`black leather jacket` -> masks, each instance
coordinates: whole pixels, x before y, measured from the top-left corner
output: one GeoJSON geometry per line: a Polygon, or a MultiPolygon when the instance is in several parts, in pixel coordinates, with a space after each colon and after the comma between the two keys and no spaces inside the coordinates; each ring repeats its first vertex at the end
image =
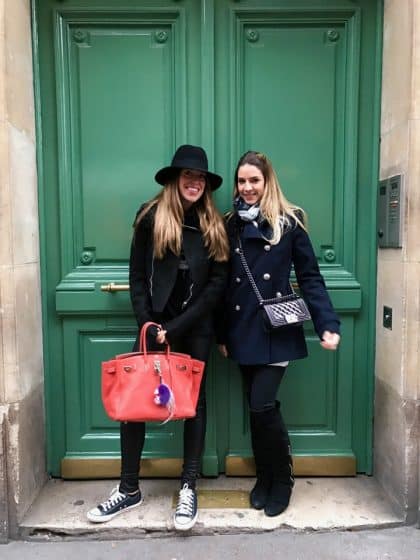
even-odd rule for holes
{"type": "MultiPolygon", "coordinates": [[[[180,257],[168,250],[163,259],[156,259],[153,255],[153,227],[155,211],[154,206],[143,218],[135,230],[131,246],[129,276],[131,301],[139,329],[146,322],[151,320],[159,322],[176,281],[180,257]]],[[[228,264],[219,262],[209,257],[207,248],[205,247],[201,231],[198,227],[183,226],[183,251],[189,266],[191,278],[189,297],[181,313],[163,324],[168,340],[181,336],[193,329],[210,335],[213,331],[212,312],[223,296],[227,280],[228,264]]]]}

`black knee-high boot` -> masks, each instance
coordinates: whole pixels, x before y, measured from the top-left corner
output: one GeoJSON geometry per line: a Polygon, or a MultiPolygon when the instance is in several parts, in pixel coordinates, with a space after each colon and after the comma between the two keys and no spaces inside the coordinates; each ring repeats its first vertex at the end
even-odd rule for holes
{"type": "Polygon", "coordinates": [[[264,510],[267,516],[276,516],[280,514],[288,507],[294,483],[293,467],[290,442],[287,430],[280,411],[280,403],[276,400],[276,407],[267,412],[267,452],[270,453],[272,478],[271,485],[264,510]]]}
{"type": "Polygon", "coordinates": [[[256,482],[250,493],[250,504],[255,509],[260,510],[265,507],[272,480],[271,465],[265,452],[264,439],[264,424],[263,417],[264,413],[258,412],[250,411],[250,420],[251,442],[254,456],[256,471],[256,482]]]}

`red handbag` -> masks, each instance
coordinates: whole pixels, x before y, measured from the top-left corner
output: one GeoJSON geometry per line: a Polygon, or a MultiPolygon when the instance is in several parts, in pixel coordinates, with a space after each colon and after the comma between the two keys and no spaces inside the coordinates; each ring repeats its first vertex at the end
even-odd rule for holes
{"type": "Polygon", "coordinates": [[[119,421],[158,421],[165,423],[171,420],[190,418],[196,416],[196,407],[205,363],[186,354],[171,352],[168,344],[165,351],[158,351],[148,352],[146,344],[146,332],[148,327],[157,323],[148,322],[144,324],[140,332],[140,351],[119,355],[112,359],[102,363],[102,373],[101,377],[102,401],[106,412],[111,419],[119,421]]]}

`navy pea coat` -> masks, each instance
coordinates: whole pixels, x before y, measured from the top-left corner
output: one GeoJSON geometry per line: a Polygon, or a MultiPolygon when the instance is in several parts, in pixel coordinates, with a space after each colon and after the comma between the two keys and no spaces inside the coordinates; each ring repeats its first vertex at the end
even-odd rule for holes
{"type": "Polygon", "coordinates": [[[244,222],[235,214],[226,222],[231,249],[231,260],[230,275],[226,297],[226,324],[223,340],[227,346],[229,357],[239,364],[269,364],[303,358],[307,356],[307,349],[302,326],[286,326],[271,331],[267,330],[258,301],[242,265],[238,251],[238,234],[240,235],[243,251],[252,274],[263,298],[267,299],[292,292],[289,280],[293,264],[301,294],[308,306],[316,332],[321,339],[325,330],[340,333],[340,321],[332,306],[310,239],[306,231],[296,222],[286,229],[277,245],[270,245],[264,238],[264,229],[257,228],[254,224],[244,222]]]}

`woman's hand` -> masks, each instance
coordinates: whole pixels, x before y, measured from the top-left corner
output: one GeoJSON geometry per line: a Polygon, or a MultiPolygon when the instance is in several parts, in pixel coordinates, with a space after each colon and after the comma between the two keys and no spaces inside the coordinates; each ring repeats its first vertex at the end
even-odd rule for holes
{"type": "Polygon", "coordinates": [[[219,344],[218,347],[219,351],[223,357],[227,358],[228,357],[228,353],[227,350],[226,345],[222,344],[219,344]]]}
{"type": "Polygon", "coordinates": [[[324,331],[322,337],[322,339],[320,343],[323,348],[329,350],[336,350],[338,345],[340,341],[340,335],[336,333],[333,333],[329,331],[324,331]]]}
{"type": "Polygon", "coordinates": [[[158,331],[156,338],[157,343],[162,344],[167,344],[166,335],[167,331],[159,328],[158,331]]]}

